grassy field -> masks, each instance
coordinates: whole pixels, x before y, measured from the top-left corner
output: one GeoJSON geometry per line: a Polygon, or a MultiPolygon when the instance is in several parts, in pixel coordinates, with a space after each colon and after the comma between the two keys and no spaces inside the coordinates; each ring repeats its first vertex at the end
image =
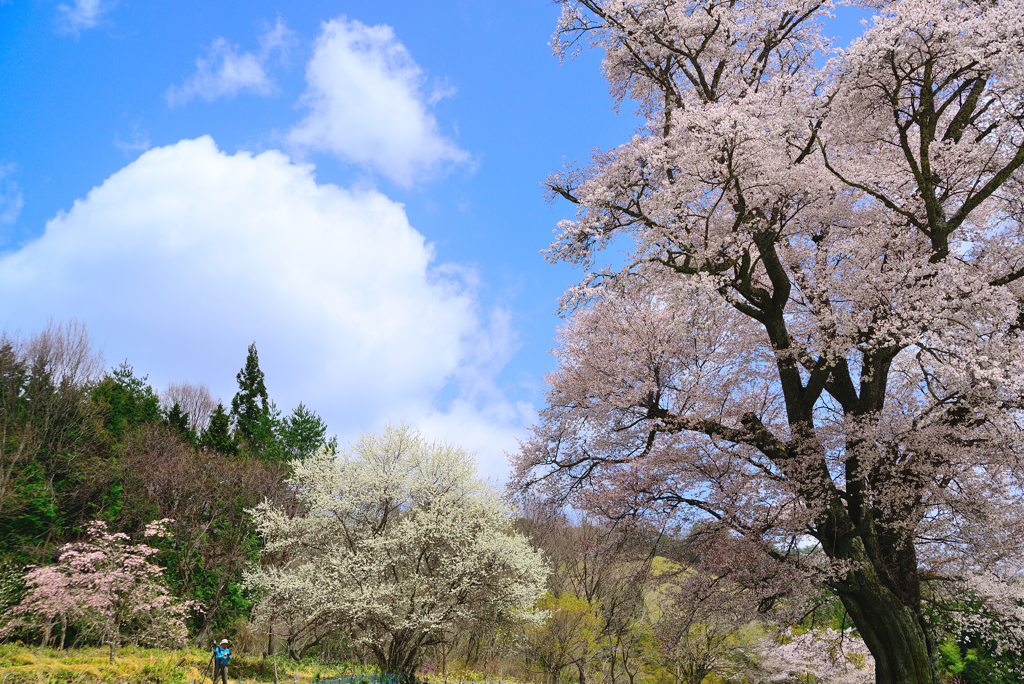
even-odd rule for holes
{"type": "MultiPolygon", "coordinates": [[[[0,684],[121,684],[186,684],[211,682],[207,668],[211,653],[194,649],[177,651],[126,647],[120,650],[115,664],[109,665],[107,648],[83,648],[61,652],[51,649],[5,644],[0,646],[0,684]]],[[[251,684],[274,681],[274,661],[277,661],[279,684],[289,684],[293,682],[312,683],[318,675],[328,677],[342,674],[314,663],[296,664],[285,657],[265,660],[258,656],[241,655],[234,658],[229,669],[230,681],[251,684]]]]}

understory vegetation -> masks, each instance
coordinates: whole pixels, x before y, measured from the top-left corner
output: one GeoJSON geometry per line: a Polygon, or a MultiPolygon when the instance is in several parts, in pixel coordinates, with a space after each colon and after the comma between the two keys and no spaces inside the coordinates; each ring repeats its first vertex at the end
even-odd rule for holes
{"type": "MultiPolygon", "coordinates": [[[[188,682],[209,680],[209,651],[194,648],[184,649],[151,649],[131,647],[125,649],[114,664],[109,663],[105,649],[86,647],[60,652],[55,649],[3,644],[0,649],[0,680],[7,684],[111,684],[129,682],[136,684],[184,684],[188,682]]],[[[324,663],[311,658],[299,663],[284,656],[270,657],[243,654],[232,660],[231,679],[245,684],[274,681],[275,665],[279,681],[315,682],[319,678],[350,676],[366,671],[357,664],[341,663],[324,663]]]]}
{"type": "MultiPolygon", "coordinates": [[[[255,346],[250,347],[245,366],[238,374],[239,389],[228,410],[212,397],[204,384],[176,383],[158,392],[126,362],[107,372],[83,325],[71,323],[52,326],[26,339],[0,337],[0,610],[7,610],[23,599],[25,567],[53,565],[66,545],[85,541],[94,520],[116,533],[139,539],[153,521],[166,520],[166,532],[150,541],[168,591],[191,606],[186,623],[192,641],[201,645],[245,622],[254,600],[242,588],[242,570],[259,558],[260,543],[247,510],[264,500],[276,501],[286,497],[287,462],[333,446],[321,418],[301,404],[285,417],[269,400],[255,346]]],[[[74,619],[52,631],[53,644],[78,645],[97,638],[74,619]]],[[[10,636],[25,639],[51,630],[52,625],[23,624],[10,636]]]]}

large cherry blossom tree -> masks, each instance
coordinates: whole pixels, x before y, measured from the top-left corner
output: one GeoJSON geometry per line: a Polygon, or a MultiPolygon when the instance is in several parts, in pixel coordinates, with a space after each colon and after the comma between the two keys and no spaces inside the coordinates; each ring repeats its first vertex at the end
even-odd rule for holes
{"type": "Polygon", "coordinates": [[[645,123],[628,142],[549,178],[551,193],[577,205],[576,217],[563,222],[546,257],[587,267],[589,274],[562,302],[571,317],[562,332],[546,410],[519,454],[516,481],[522,487],[543,487],[580,508],[613,516],[646,515],[683,527],[698,522],[720,526],[782,568],[823,582],[838,595],[874,658],[878,683],[936,682],[938,658],[927,601],[957,601],[957,587],[989,587],[989,599],[974,594],[970,604],[996,612],[1004,589],[1018,583],[1024,528],[1021,517],[1021,399],[1024,388],[1024,282],[1024,3],[1020,0],[878,0],[868,3],[875,14],[862,36],[843,51],[834,50],[821,29],[831,3],[824,0],[564,0],[554,48],[563,55],[588,42],[604,49],[603,69],[617,103],[635,103],[645,123]],[[602,249],[627,246],[626,262],[602,268],[602,249]]]}

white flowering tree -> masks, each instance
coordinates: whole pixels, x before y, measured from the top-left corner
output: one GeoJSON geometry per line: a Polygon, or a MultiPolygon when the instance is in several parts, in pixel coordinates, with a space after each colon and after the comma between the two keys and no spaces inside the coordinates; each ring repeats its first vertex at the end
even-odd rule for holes
{"type": "Polygon", "coordinates": [[[514,514],[495,488],[477,477],[472,456],[459,448],[427,441],[411,429],[389,427],[380,435],[364,435],[355,448],[336,457],[325,451],[303,462],[295,462],[291,483],[303,507],[298,515],[266,503],[252,510],[259,531],[266,542],[265,553],[278,561],[246,576],[248,586],[263,596],[253,615],[258,624],[281,620],[289,625],[293,656],[299,656],[295,644],[311,644],[328,634],[344,633],[371,652],[381,670],[410,678],[421,664],[423,649],[441,643],[448,628],[502,615],[508,618],[527,616],[543,592],[547,571],[539,553],[513,528],[514,514]]]}
{"type": "Polygon", "coordinates": [[[587,267],[590,273],[564,300],[573,317],[563,331],[546,411],[519,458],[519,485],[546,487],[581,510],[613,516],[646,515],[683,527],[702,521],[726,529],[781,564],[820,560],[818,579],[835,591],[873,656],[878,683],[933,683],[938,655],[927,608],[931,585],[992,576],[994,593],[1005,593],[1024,548],[1022,441],[1024,362],[1024,4],[1021,0],[864,0],[876,14],[861,37],[843,51],[835,50],[822,29],[832,0],[560,0],[563,11],[553,45],[563,55],[588,42],[604,51],[603,71],[618,103],[634,102],[644,123],[628,141],[548,180],[551,193],[576,205],[576,217],[562,222],[547,257],[587,267]],[[609,245],[631,248],[624,262],[601,253],[609,245]],[[817,554],[802,553],[814,539],[817,554]]]}

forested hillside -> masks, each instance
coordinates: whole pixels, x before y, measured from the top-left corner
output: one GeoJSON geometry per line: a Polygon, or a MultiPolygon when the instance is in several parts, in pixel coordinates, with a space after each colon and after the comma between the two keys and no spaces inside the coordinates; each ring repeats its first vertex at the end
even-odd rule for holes
{"type": "Polygon", "coordinates": [[[21,598],[23,567],[53,563],[61,546],[84,538],[89,521],[105,521],[111,529],[137,536],[150,522],[170,518],[169,535],[156,542],[165,579],[173,595],[196,602],[188,625],[196,642],[206,644],[213,630],[219,633],[246,619],[252,601],[241,587],[243,567],[258,560],[260,545],[246,510],[265,499],[283,500],[289,460],[303,458],[322,447],[334,449],[336,442],[327,438],[325,422],[302,404],[284,415],[269,397],[255,344],[239,354],[238,390],[227,408],[213,398],[205,384],[175,383],[158,391],[127,361],[107,371],[83,324],[54,324],[29,338],[0,337],[0,566],[3,576],[0,612],[21,598]]]}

